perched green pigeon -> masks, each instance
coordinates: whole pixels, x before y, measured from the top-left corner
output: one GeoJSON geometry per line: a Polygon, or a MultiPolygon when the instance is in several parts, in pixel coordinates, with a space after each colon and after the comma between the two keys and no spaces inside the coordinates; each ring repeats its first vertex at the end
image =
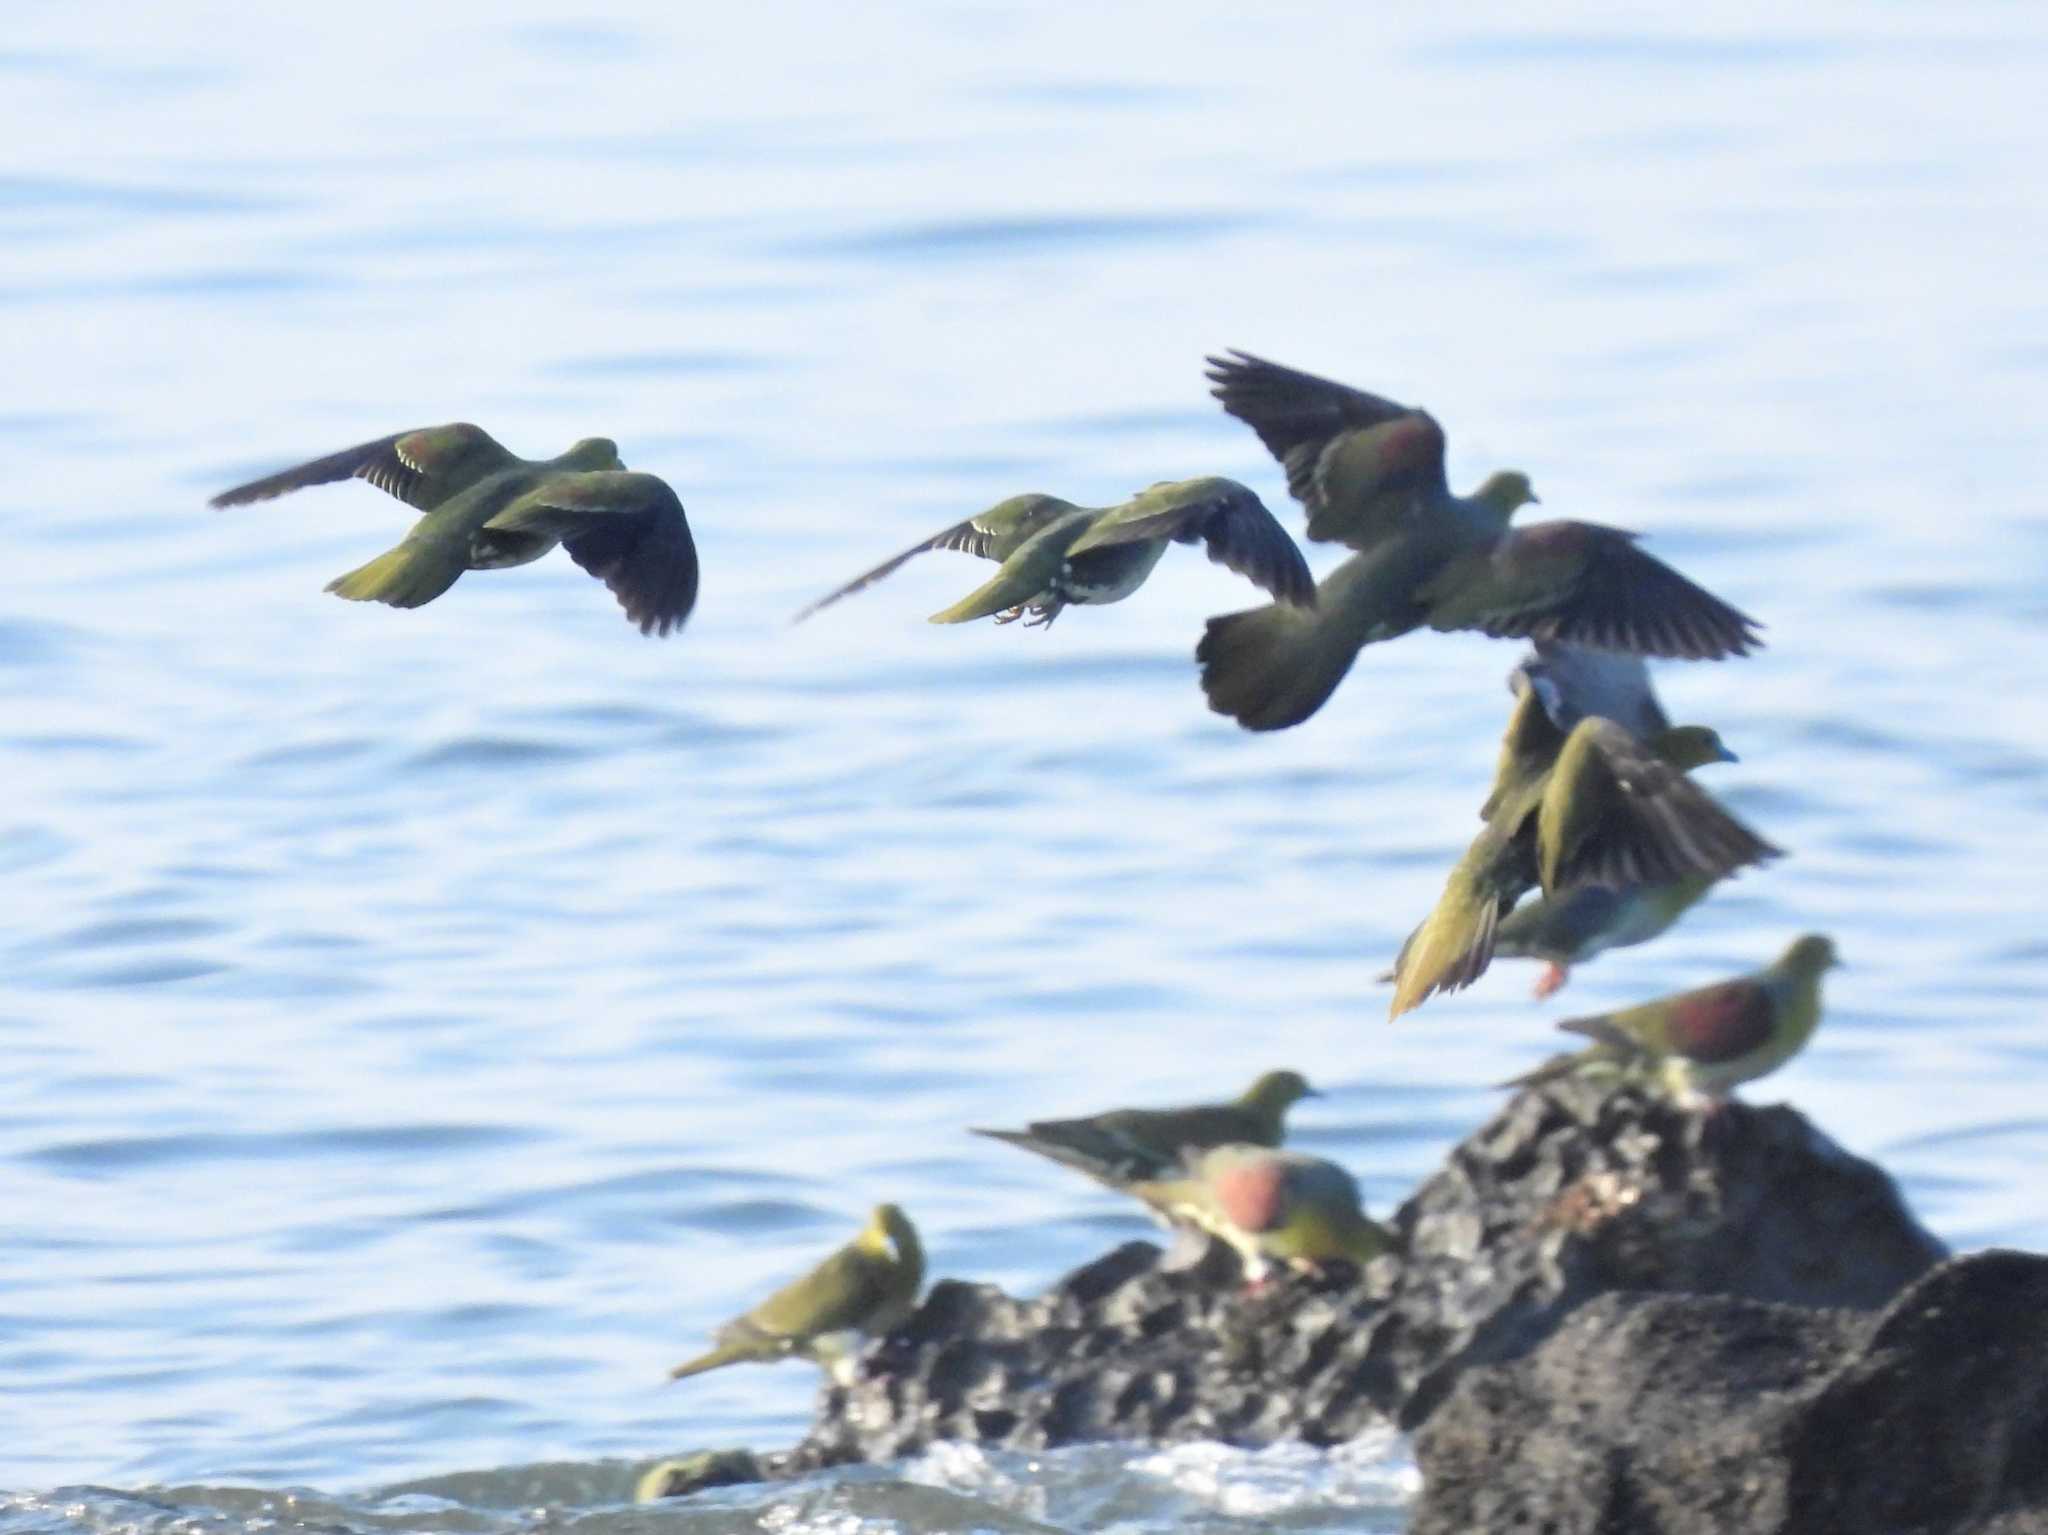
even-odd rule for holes
{"type": "Polygon", "coordinates": [[[745,1449],[698,1451],[686,1456],[664,1460],[648,1468],[637,1482],[633,1502],[644,1503],[686,1495],[711,1488],[761,1482],[767,1479],[767,1472],[753,1452],[745,1449]]]}
{"type": "Polygon", "coordinates": [[[854,1380],[861,1342],[887,1333],[913,1310],[923,1281],[924,1255],[915,1227],[899,1206],[885,1203],[874,1208],[862,1232],[804,1276],[783,1287],[753,1309],[716,1329],[714,1349],[673,1368],[669,1378],[680,1379],[738,1362],[770,1362],[798,1354],[825,1366],[842,1385],[854,1380]]]}
{"type": "Polygon", "coordinates": [[[1760,642],[1754,621],[1636,547],[1635,534],[1574,520],[1541,522],[1510,531],[1511,514],[1536,499],[1526,474],[1497,471],[1468,496],[1454,496],[1446,483],[1444,432],[1428,413],[1240,352],[1209,359],[1213,392],[1229,413],[1250,424],[1285,469],[1290,491],[1306,507],[1311,540],[1342,543],[1358,552],[1321,582],[1314,605],[1277,605],[1211,619],[1196,652],[1210,706],[1256,731],[1290,727],[1312,716],[1340,683],[1361,647],[1424,627],[1549,640],[1671,658],[1712,659],[1745,654],[1760,642]]]}
{"type": "Polygon", "coordinates": [[[473,424],[458,423],[395,434],[236,487],[211,498],[216,508],[246,504],[316,485],[361,478],[424,514],[397,547],[328,584],[327,590],[351,600],[372,600],[403,608],[420,606],[443,594],[465,571],[507,568],[538,559],[559,543],[582,568],[605,582],[642,633],[665,635],[684,624],[696,600],[699,573],[697,555],[681,504],[667,484],[651,474],[625,472],[613,441],[585,438],[554,460],[520,460],[473,424]]]}
{"type": "Polygon", "coordinates": [[[1518,677],[1519,696],[1503,741],[1492,791],[1481,811],[1485,825],[1451,872],[1437,906],[1403,945],[1390,977],[1397,983],[1389,1017],[1398,1017],[1438,991],[1461,989],[1482,975],[1495,953],[1500,922],[1532,887],[1553,897],[1585,885],[1665,885],[1698,875],[1716,879],[1780,853],[1720,807],[1685,775],[1694,767],[1733,758],[1714,731],[1697,725],[1671,728],[1645,743],[1603,716],[1585,716],[1566,733],[1551,720],[1535,684],[1518,677]]]}
{"type": "Polygon", "coordinates": [[[978,1129],[973,1132],[1026,1149],[1079,1171],[1119,1190],[1133,1182],[1167,1177],[1181,1169],[1184,1153],[1235,1143],[1277,1148],[1283,1138],[1285,1114],[1297,1100],[1316,1093],[1299,1072],[1278,1069],[1261,1075],[1239,1098],[1226,1102],[1157,1110],[1120,1109],[1085,1118],[1031,1122],[1025,1130],[978,1129]]]}
{"type": "Polygon", "coordinates": [[[1319,1272],[1324,1263],[1338,1258],[1362,1265],[1394,1246],[1393,1234],[1365,1216],[1358,1187],[1348,1172],[1327,1160],[1307,1154],[1233,1143],[1190,1155],[1177,1176],[1133,1183],[1128,1190],[1170,1223],[1219,1238],[1240,1255],[1248,1283],[1259,1285],[1275,1262],[1303,1272],[1319,1272]]]}
{"type": "Polygon", "coordinates": [[[1024,617],[1027,627],[1048,625],[1070,604],[1110,604],[1128,597],[1142,585],[1170,543],[1204,541],[1211,559],[1244,576],[1285,604],[1310,605],[1316,600],[1313,577],[1293,540],[1250,489],[1222,477],[1155,483],[1123,504],[1106,508],[1081,507],[1047,494],[1014,496],[923,541],[804,608],[795,622],[888,576],[915,556],[933,550],[958,550],[1001,563],[994,577],[960,602],[932,616],[933,623],[962,623],[989,616],[1004,624],[1024,617]]]}
{"type": "Polygon", "coordinates": [[[1535,1084],[1582,1072],[1646,1070],[1680,1103],[1719,1106],[1736,1086],[1773,1071],[1804,1048],[1819,1022],[1821,976],[1839,962],[1831,939],[1810,933],[1799,938],[1771,965],[1747,976],[1680,993],[1609,1014],[1560,1022],[1559,1029],[1591,1037],[1596,1043],[1582,1051],[1558,1057],[1503,1086],[1535,1084]]]}

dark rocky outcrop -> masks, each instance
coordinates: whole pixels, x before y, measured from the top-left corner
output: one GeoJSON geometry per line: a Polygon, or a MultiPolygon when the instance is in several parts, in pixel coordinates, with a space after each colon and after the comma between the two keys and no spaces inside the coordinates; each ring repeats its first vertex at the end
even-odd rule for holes
{"type": "Polygon", "coordinates": [[[1583,1306],[1527,1357],[1466,1371],[1415,1439],[1425,1485],[1413,1535],[1509,1530],[1642,1535],[1835,1535],[2048,1531],[2048,1258],[1990,1251],[1948,1262],[1916,1283],[1879,1315],[1701,1296],[1609,1295],[1583,1306]]]}
{"type": "Polygon", "coordinates": [[[1520,1094],[1460,1146],[1394,1217],[1403,1248],[1360,1274],[1291,1280],[1249,1297],[1210,1271],[1166,1272],[1153,1245],[1135,1242],[1072,1274],[1038,1299],[1021,1302],[988,1287],[945,1281],[873,1356],[861,1382],[826,1394],[820,1419],[796,1457],[805,1464],[897,1458],[943,1438],[1028,1450],[1098,1439],[1343,1442],[1383,1418],[1410,1427],[1422,1421],[1466,1368],[1527,1353],[1588,1300],[1616,1291],[1682,1291],[1827,1307],[1878,1307],[1944,1255],[1912,1218],[1883,1171],[1842,1151],[1792,1109],[1731,1106],[1709,1121],[1649,1094],[1569,1083],[1520,1094]]]}
{"type": "Polygon", "coordinates": [[[936,1283],[916,1313],[871,1352],[857,1384],[826,1389],[814,1430],[796,1450],[759,1458],[764,1475],[780,1475],[848,1461],[894,1460],[942,1439],[1029,1450],[1098,1439],[1343,1442],[1382,1420],[1418,1426],[1470,1370],[1530,1354],[1577,1311],[1604,1295],[1677,1292],[1826,1308],[1877,1308],[1942,1258],[1944,1250],[1912,1220],[1883,1171],[1842,1151],[1791,1109],[1732,1106],[1708,1121],[1643,1092],[1566,1081],[1520,1094],[1459,1147],[1393,1218],[1402,1249],[1357,1273],[1293,1279],[1244,1295],[1221,1249],[1196,1270],[1167,1270],[1152,1243],[1129,1243],[1028,1301],[955,1280],[936,1283]]]}
{"type": "Polygon", "coordinates": [[[1880,1169],[1841,1150],[1792,1109],[1731,1106],[1707,1119],[1637,1090],[1566,1081],[1523,1092],[1457,1148],[1392,1219],[1402,1244],[1365,1270],[1286,1280],[1246,1295],[1221,1248],[1194,1270],[1168,1270],[1152,1243],[1128,1243],[1028,1301],[957,1280],[937,1283],[911,1318],[869,1352],[857,1383],[824,1390],[813,1431],[793,1451],[686,1466],[662,1483],[679,1491],[744,1473],[776,1478],[843,1462],[893,1460],[945,1439],[1027,1451],[1093,1440],[1341,1443],[1386,1420],[1414,1430],[1426,1480],[1416,1529],[1620,1532],[1899,1530],[2023,1530],[2027,1499],[2048,1506],[2048,1260],[1992,1254],[1948,1263],[1880,1169]]]}

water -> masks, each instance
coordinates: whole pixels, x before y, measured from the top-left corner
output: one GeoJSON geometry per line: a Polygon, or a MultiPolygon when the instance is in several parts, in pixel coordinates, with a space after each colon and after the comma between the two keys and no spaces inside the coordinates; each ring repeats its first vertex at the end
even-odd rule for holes
{"type": "MultiPolygon", "coordinates": [[[[1225,1092],[1282,1063],[1332,1089],[1298,1114],[1301,1142],[1358,1169],[1374,1209],[1391,1208],[1548,1044],[1547,1022],[1751,966],[1807,927],[1833,931],[1848,959],[1813,1049],[1766,1087],[1890,1169],[1953,1245],[2048,1243],[2040,1180],[2048,534],[2037,467],[2048,358],[2039,102],[2048,20],[2034,7],[1820,5],[1621,25],[1592,4],[1431,20],[1425,8],[726,7],[366,4],[292,19],[225,7],[67,7],[30,0],[0,54],[0,446],[0,702],[0,1049],[1,1529],[476,1530],[648,1518],[611,1511],[647,1459],[710,1443],[786,1444],[807,1420],[816,1376],[795,1366],[658,1384],[713,1324],[844,1237],[871,1201],[901,1199],[925,1228],[936,1271],[1030,1289],[1146,1226],[1119,1203],[962,1127],[1225,1092]],[[1430,405],[1449,424],[1454,482],[1526,467],[1553,512],[1613,520],[1771,625],[1759,660],[1662,672],[1673,714],[1714,722],[1745,757],[1715,788],[1795,857],[1721,892],[1661,944],[1604,958],[1539,1007],[1517,965],[1391,1029],[1373,980],[1470,832],[1503,716],[1510,646],[1429,636],[1374,650],[1310,727],[1255,740],[1203,710],[1187,655],[1202,621],[1251,590],[1182,550],[1135,600],[1036,632],[923,624],[983,573],[942,554],[790,631],[785,615],[877,558],[1018,489],[1105,502],[1159,476],[1236,474],[1300,524],[1258,443],[1205,399],[1200,354],[1237,344],[1430,405]],[[681,490],[706,564],[703,603],[680,640],[644,642],[566,559],[482,577],[412,614],[337,603],[319,588],[396,537],[400,514],[360,485],[214,515],[205,494],[300,456],[458,415],[537,455],[600,431],[681,490]]],[[[790,1531],[1397,1529],[1414,1480],[1398,1445],[1342,1453],[1080,1450],[1034,1463],[961,1451],[783,1490],[723,1492],[676,1526],[790,1531]]]]}

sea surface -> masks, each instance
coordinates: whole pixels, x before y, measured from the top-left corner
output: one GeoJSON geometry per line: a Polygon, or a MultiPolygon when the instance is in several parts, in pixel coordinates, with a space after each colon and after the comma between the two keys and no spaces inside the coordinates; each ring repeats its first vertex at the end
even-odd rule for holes
{"type": "Polygon", "coordinates": [[[621,1506],[648,1460],[708,1444],[787,1445],[808,1421],[818,1377],[797,1364],[662,1383],[711,1327],[843,1240],[877,1199],[902,1201],[925,1230],[935,1271],[1029,1291],[1149,1226],[1132,1207],[965,1127],[1224,1094],[1283,1064],[1329,1090],[1297,1112],[1298,1143],[1356,1169],[1375,1211],[1390,1210],[1551,1043],[1550,1023],[1761,964],[1803,929],[1833,933],[1846,959],[1814,1046],[1751,1097],[1794,1102],[1849,1148],[1882,1161],[1950,1244],[2048,1246],[2047,986],[2048,421],[2048,7],[2007,4],[1720,6],[1622,18],[1608,6],[613,4],[593,14],[555,0],[264,8],[14,1],[0,72],[0,1489],[0,1534],[764,1529],[782,1534],[1399,1530],[1417,1482],[1404,1446],[1095,1448],[1030,1459],[968,1449],[640,1514],[621,1506]],[[1205,710],[1189,655],[1203,619],[1257,595],[1193,550],[1174,550],[1137,598],[1035,631],[925,624],[986,570],[941,553],[793,629],[793,610],[871,563],[1017,490],[1106,504],[1159,477],[1234,474],[1300,527],[1275,465],[1205,394],[1202,354],[1238,345],[1431,407],[1449,428],[1453,483],[1524,467],[1551,513],[1612,521],[1770,625],[1756,659],[1660,670],[1671,713],[1716,724],[1742,757],[1713,787],[1793,857],[1724,888],[1663,942],[1600,959],[1542,1005],[1518,963],[1392,1027],[1375,978],[1477,824],[1515,647],[1423,635],[1372,650],[1308,727],[1255,738],[1205,710]],[[599,432],[680,490],[705,562],[701,605],[679,638],[644,640],[566,558],[475,577],[414,613],[338,602],[320,588],[403,533],[404,510],[360,484],[216,514],[211,491],[387,431],[460,417],[537,456],[599,432]]]}

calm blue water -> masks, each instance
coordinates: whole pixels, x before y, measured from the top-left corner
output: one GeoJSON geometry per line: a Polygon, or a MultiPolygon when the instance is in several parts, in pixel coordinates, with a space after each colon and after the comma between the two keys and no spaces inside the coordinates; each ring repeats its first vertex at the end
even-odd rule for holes
{"type": "MultiPolygon", "coordinates": [[[[1625,30],[1591,2],[1441,20],[1376,8],[737,7],[361,4],[290,22],[236,8],[27,4],[0,52],[0,535],[0,1050],[0,1530],[512,1529],[537,1505],[616,1502],[647,1458],[709,1443],[785,1444],[807,1420],[816,1376],[797,1366],[659,1384],[709,1327],[840,1240],[877,1198],[909,1205],[942,1272],[1031,1289],[1146,1225],[1109,1196],[963,1132],[964,1125],[1224,1093],[1282,1063],[1332,1089],[1296,1123],[1391,1207],[1548,1044],[1548,1022],[1757,964],[1802,928],[1832,930],[1847,957],[1816,1045],[1767,1087],[1891,1169],[1950,1243],[2048,1245],[2041,870],[2048,861],[2048,532],[2039,466],[2048,372],[2041,116],[2048,16],[2035,7],[1821,5],[1625,30]],[[1300,524],[1259,444],[1205,398],[1201,354],[1240,345],[1432,406],[1451,430],[1453,481],[1523,466],[1553,512],[1615,521],[1771,625],[1759,660],[1662,672],[1673,715],[1714,722],[1745,758],[1714,786],[1794,857],[1721,892],[1662,944],[1602,959],[1542,1006],[1518,964],[1392,1028],[1373,980],[1469,835],[1503,717],[1512,647],[1436,636],[1374,650],[1310,727],[1253,739],[1204,710],[1188,655],[1203,619],[1252,593],[1185,550],[1135,600],[1036,632],[924,624],[986,571],[943,554],[791,631],[791,610],[914,538],[1024,488],[1103,503],[1161,476],[1236,474],[1300,524]],[[706,565],[702,604],[680,640],[646,642],[566,559],[481,577],[414,614],[339,603],[319,589],[399,535],[403,513],[361,485],[215,515],[203,498],[234,480],[386,431],[460,416],[537,455],[600,431],[683,494],[706,565]]],[[[675,1527],[838,1531],[1396,1529],[1413,1480],[1398,1445],[1342,1454],[1077,1451],[1039,1464],[966,1453],[710,1504],[675,1527]]]]}

